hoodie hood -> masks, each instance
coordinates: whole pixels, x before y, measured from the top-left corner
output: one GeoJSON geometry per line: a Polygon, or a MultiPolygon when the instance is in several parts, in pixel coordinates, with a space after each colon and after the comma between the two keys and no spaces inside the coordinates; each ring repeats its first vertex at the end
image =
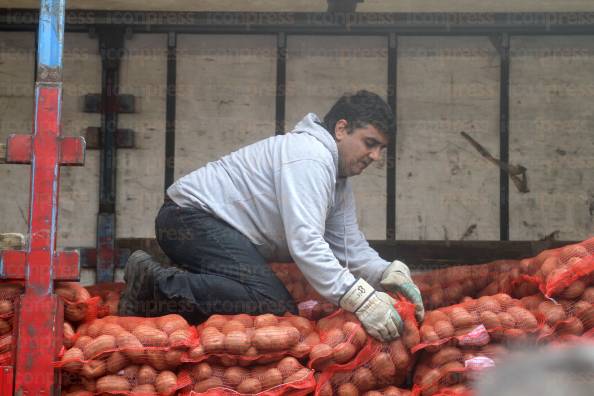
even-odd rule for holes
{"type": "Polygon", "coordinates": [[[324,145],[330,152],[335,166],[338,171],[338,149],[334,138],[325,127],[321,126],[321,121],[317,115],[313,113],[308,113],[302,120],[298,122],[291,133],[306,133],[314,137],[324,145]]]}

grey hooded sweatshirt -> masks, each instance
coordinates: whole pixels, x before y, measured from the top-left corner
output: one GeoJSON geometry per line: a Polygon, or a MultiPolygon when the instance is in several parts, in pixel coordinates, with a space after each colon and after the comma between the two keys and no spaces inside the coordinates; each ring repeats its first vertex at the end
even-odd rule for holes
{"type": "Polygon", "coordinates": [[[223,220],[248,238],[266,259],[272,261],[295,261],[309,283],[321,296],[336,304],[358,277],[362,277],[377,289],[382,274],[389,263],[379,257],[378,253],[369,246],[357,223],[354,198],[350,180],[338,176],[338,150],[334,139],[326,129],[318,124],[319,118],[311,112],[299,122],[291,133],[268,138],[244,147],[202,167],[177,180],[166,192],[178,206],[200,208],[223,220]]]}

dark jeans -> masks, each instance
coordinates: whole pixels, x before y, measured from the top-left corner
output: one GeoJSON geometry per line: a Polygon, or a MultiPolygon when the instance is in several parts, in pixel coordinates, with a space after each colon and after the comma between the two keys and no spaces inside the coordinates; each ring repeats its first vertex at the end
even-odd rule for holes
{"type": "Polygon", "coordinates": [[[281,315],[287,311],[297,314],[296,304],[285,287],[272,271],[264,258],[246,237],[226,223],[202,210],[191,208],[183,208],[168,200],[161,208],[155,222],[157,242],[170,259],[187,272],[180,272],[157,279],[157,296],[171,302],[176,302],[178,313],[192,322],[201,322],[213,313],[230,314],[242,313],[255,314],[270,313],[281,315]]]}

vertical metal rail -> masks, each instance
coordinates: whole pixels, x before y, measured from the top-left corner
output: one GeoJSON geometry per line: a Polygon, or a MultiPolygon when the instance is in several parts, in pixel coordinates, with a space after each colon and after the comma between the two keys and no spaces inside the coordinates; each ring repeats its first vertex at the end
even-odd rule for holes
{"type": "Polygon", "coordinates": [[[277,74],[276,83],[276,116],[275,135],[283,134],[285,131],[285,115],[286,93],[286,69],[287,47],[287,40],[285,32],[279,32],[277,35],[277,55],[276,76],[277,74]]]}
{"type": "Polygon", "coordinates": [[[107,28],[99,31],[99,48],[102,60],[101,126],[102,132],[101,137],[102,148],[100,158],[99,194],[99,210],[97,222],[97,283],[110,282],[114,280],[115,244],[116,218],[115,219],[117,161],[116,138],[118,118],[119,68],[123,49],[124,31],[120,29],[107,28]]]}
{"type": "MultiPolygon", "coordinates": [[[[387,201],[386,210],[386,239],[391,240],[396,240],[396,136],[397,128],[395,123],[394,130],[393,139],[389,144],[387,150],[387,169],[386,173],[387,181],[387,193],[386,197],[387,201]]],[[[395,33],[390,33],[388,37],[388,86],[387,97],[389,106],[393,109],[396,120],[397,108],[397,37],[395,33]]]]}
{"type": "Polygon", "coordinates": [[[29,248],[25,269],[26,293],[21,297],[16,365],[15,394],[46,395],[55,394],[54,384],[58,382],[52,364],[58,342],[56,338],[56,322],[60,323],[58,299],[53,293],[54,256],[56,247],[57,208],[59,177],[59,140],[61,117],[62,82],[65,0],[41,0],[38,32],[37,65],[35,92],[34,128],[31,146],[31,174],[29,220],[29,248]]]}
{"type": "Polygon", "coordinates": [[[175,132],[176,110],[176,75],[177,53],[177,34],[173,32],[168,33],[167,52],[167,75],[166,108],[165,154],[165,165],[164,186],[165,192],[170,185],[174,183],[175,155],[175,132]]]}
{"type": "MultiPolygon", "coordinates": [[[[503,33],[499,39],[500,71],[500,159],[503,164],[509,164],[509,98],[510,76],[510,58],[509,54],[510,40],[508,33],[503,33]]],[[[504,241],[509,240],[509,175],[501,167],[500,172],[500,240],[504,241]]]]}
{"type": "MultiPolygon", "coordinates": [[[[41,0],[37,44],[34,123],[32,135],[9,135],[7,147],[7,163],[31,164],[29,221],[28,228],[29,243],[26,250],[8,250],[0,253],[0,270],[2,278],[24,280],[25,290],[18,305],[16,327],[17,331],[14,391],[15,395],[59,395],[59,380],[52,364],[62,343],[62,304],[53,293],[53,280],[78,279],[78,254],[74,252],[56,252],[56,241],[60,165],[82,165],[84,161],[84,140],[78,137],[61,137],[62,68],[65,12],[65,0],[41,0]]],[[[2,394],[12,394],[12,382],[5,378],[12,373],[10,369],[2,368],[2,394]]]]}

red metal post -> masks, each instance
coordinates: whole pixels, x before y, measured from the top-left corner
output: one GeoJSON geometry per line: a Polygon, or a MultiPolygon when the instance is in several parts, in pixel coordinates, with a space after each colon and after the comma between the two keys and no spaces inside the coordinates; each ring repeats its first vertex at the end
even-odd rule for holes
{"type": "MultiPolygon", "coordinates": [[[[29,225],[29,243],[26,251],[4,251],[0,257],[0,276],[4,279],[21,279],[25,281],[25,292],[21,299],[18,312],[16,364],[14,387],[14,394],[19,396],[30,395],[58,395],[60,391],[57,376],[52,364],[62,343],[62,328],[63,322],[62,305],[53,291],[54,280],[72,280],[78,278],[79,261],[77,252],[56,252],[56,238],[60,165],[83,165],[85,147],[83,138],[65,138],[60,136],[61,118],[62,72],[62,60],[65,4],[64,0],[41,0],[39,27],[37,80],[35,90],[35,105],[34,128],[32,135],[13,135],[9,137],[7,148],[7,162],[31,163],[29,225]]],[[[12,394],[12,383],[7,380],[9,369],[0,373],[1,395],[12,394]]]]}

